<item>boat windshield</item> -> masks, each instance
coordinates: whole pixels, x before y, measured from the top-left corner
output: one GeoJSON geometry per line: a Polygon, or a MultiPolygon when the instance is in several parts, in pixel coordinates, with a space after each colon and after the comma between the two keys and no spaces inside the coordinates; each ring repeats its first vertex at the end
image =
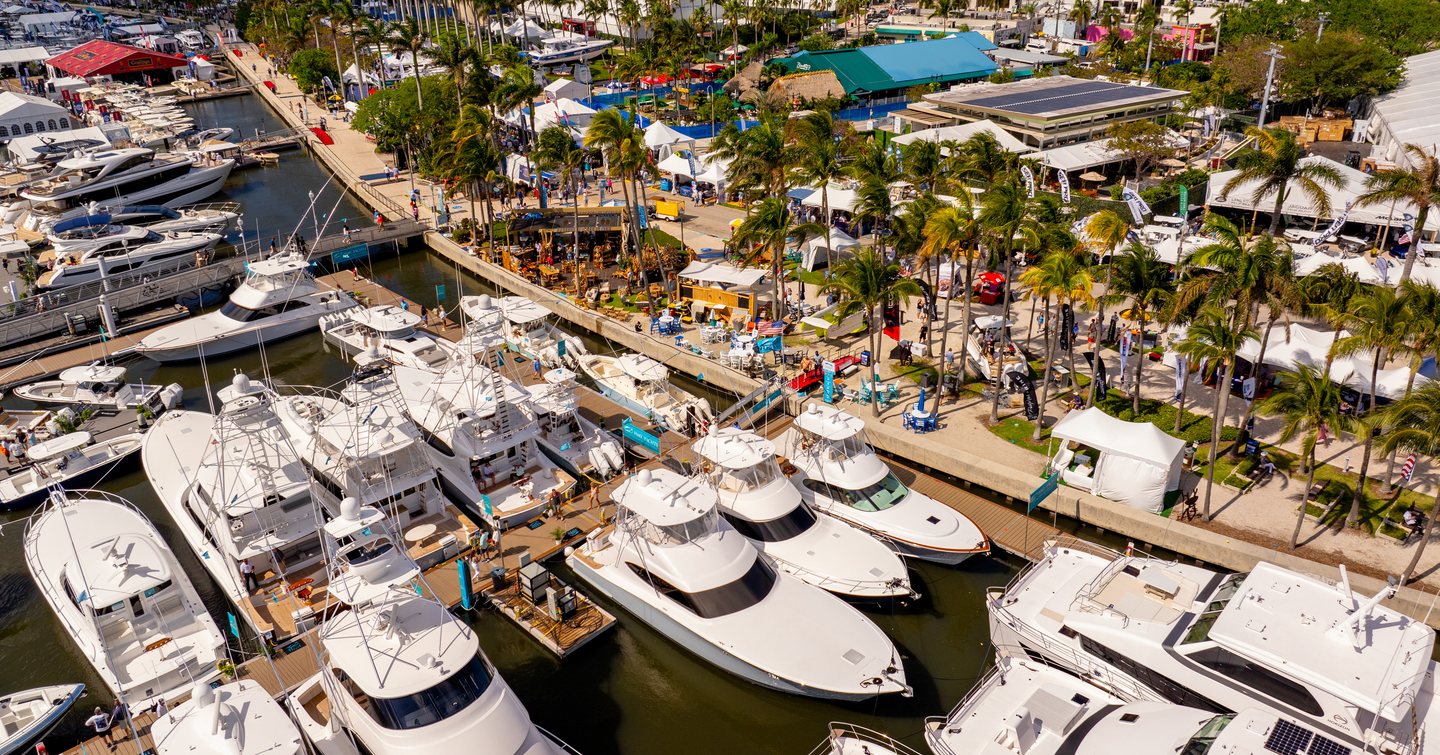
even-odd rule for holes
{"type": "Polygon", "coordinates": [[[695,541],[714,531],[718,517],[713,509],[698,518],[670,525],[657,525],[639,515],[633,514],[622,508],[620,514],[621,518],[619,524],[622,528],[655,545],[681,545],[695,541]]]}
{"type": "Polygon", "coordinates": [[[1230,724],[1235,716],[1227,714],[1216,716],[1205,723],[1195,735],[1186,744],[1180,755],[1206,755],[1223,730],[1230,724]]]}
{"type": "Polygon", "coordinates": [[[1206,641],[1210,631],[1228,603],[1238,590],[1246,575],[1242,573],[1231,575],[1222,580],[1211,595],[1207,606],[1191,627],[1183,643],[1188,644],[1206,641]]]}
{"type": "Polygon", "coordinates": [[[366,707],[372,718],[382,727],[392,730],[412,730],[432,725],[459,713],[480,698],[490,686],[494,674],[481,656],[475,655],[464,668],[437,684],[419,693],[396,698],[369,697],[366,707]]]}
{"type": "Polygon", "coordinates": [[[882,479],[876,482],[858,489],[849,489],[817,480],[805,479],[802,484],[807,488],[834,501],[850,507],[860,512],[869,513],[887,510],[908,497],[909,490],[892,472],[882,479]]]}
{"type": "Polygon", "coordinates": [[[778,518],[761,522],[752,521],[727,513],[722,513],[723,517],[742,535],[748,539],[766,542],[779,542],[790,539],[804,532],[817,522],[816,514],[803,504],[797,506],[788,513],[778,518]]]}
{"type": "Polygon", "coordinates": [[[229,301],[221,308],[220,313],[227,318],[240,322],[249,322],[273,316],[292,309],[309,306],[309,302],[304,300],[289,300],[282,304],[265,307],[258,309],[252,309],[238,304],[233,301],[229,301]]]}
{"type": "Polygon", "coordinates": [[[683,591],[637,565],[627,562],[627,566],[639,577],[647,581],[661,594],[702,618],[713,619],[736,613],[759,603],[766,598],[775,585],[777,578],[775,571],[762,559],[757,557],[745,574],[732,582],[714,588],[692,592],[683,591]]]}
{"type": "Polygon", "coordinates": [[[774,457],[770,456],[755,465],[738,469],[720,468],[718,475],[717,486],[722,491],[734,493],[745,493],[762,489],[781,476],[780,469],[774,457]]]}

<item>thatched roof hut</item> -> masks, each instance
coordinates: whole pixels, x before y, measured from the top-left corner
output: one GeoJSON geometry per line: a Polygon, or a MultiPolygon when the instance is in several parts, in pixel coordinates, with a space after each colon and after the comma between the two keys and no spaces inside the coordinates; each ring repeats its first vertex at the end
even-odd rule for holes
{"type": "Polygon", "coordinates": [[[831,69],[793,73],[777,78],[770,86],[767,93],[769,99],[772,103],[779,104],[787,102],[795,104],[831,99],[843,99],[846,95],[845,89],[831,69]]]}
{"type": "Polygon", "coordinates": [[[763,70],[763,64],[759,61],[753,61],[742,69],[731,79],[723,85],[723,90],[737,100],[744,99],[746,95],[758,89],[763,70]]]}

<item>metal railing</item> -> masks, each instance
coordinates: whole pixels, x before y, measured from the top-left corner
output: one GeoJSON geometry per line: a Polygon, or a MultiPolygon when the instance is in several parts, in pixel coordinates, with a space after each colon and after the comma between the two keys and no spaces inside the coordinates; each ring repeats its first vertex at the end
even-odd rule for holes
{"type": "Polygon", "coordinates": [[[775,556],[769,553],[763,553],[764,557],[776,567],[808,583],[829,591],[840,591],[852,596],[862,596],[862,592],[876,594],[865,596],[874,598],[894,597],[896,588],[903,588],[911,599],[916,599],[920,596],[907,579],[877,580],[860,580],[840,579],[819,573],[775,556]]]}
{"type": "Polygon", "coordinates": [[[853,750],[842,748],[845,740],[875,745],[888,752],[892,752],[896,755],[921,755],[917,751],[895,740],[888,735],[865,727],[844,722],[830,722],[829,727],[829,736],[812,751],[809,755],[832,755],[853,750]]]}

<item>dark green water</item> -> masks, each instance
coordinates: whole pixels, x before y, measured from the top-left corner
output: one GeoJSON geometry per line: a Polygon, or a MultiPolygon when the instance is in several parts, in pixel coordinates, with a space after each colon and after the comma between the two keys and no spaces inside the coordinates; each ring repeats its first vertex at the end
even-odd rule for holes
{"type": "MultiPolygon", "coordinates": [[[[914,606],[865,612],[894,639],[904,656],[908,680],[917,689],[913,700],[894,697],[853,705],[826,703],[767,691],[730,677],[697,660],[619,610],[620,626],[561,663],[508,621],[488,612],[471,617],[485,649],[529,708],[533,718],[587,755],[690,753],[794,753],[805,755],[823,738],[829,720],[851,721],[887,731],[923,751],[919,734],[924,716],[944,714],[968,691],[984,667],[989,650],[983,601],[986,588],[1006,583],[1015,573],[1014,564],[999,557],[984,557],[958,567],[914,566],[916,584],[925,597],[914,606]]],[[[0,522],[0,692],[53,683],[82,681],[108,705],[105,689],[51,614],[31,582],[20,551],[23,517],[11,514],[0,522]]],[[[291,229],[313,190],[319,192],[328,176],[303,153],[291,152],[276,167],[236,173],[225,194],[246,204],[247,229],[291,229]]],[[[385,253],[373,261],[366,274],[422,303],[433,304],[436,284],[445,284],[448,295],[487,291],[480,283],[460,276],[437,255],[385,253]]],[[[270,346],[265,353],[272,379],[295,385],[333,385],[349,375],[343,360],[326,351],[317,333],[270,346]]],[[[136,503],[161,530],[223,628],[226,604],[180,538],[140,470],[114,476],[99,485],[136,503]]],[[[204,125],[231,125],[245,130],[278,128],[278,121],[255,100],[239,97],[197,107],[204,125]]],[[[140,361],[132,366],[132,378],[185,385],[187,406],[205,408],[205,374],[198,365],[165,366],[140,361]]],[[[208,379],[222,386],[237,369],[261,375],[258,351],[208,363],[208,379]]],[[[50,742],[52,752],[74,740],[84,716],[72,715],[50,742]]],[[[358,205],[346,204],[353,217],[366,217],[358,205]]],[[[322,215],[336,199],[332,186],[322,215]]],[[[591,349],[605,347],[590,338],[591,349]]],[[[821,625],[803,631],[825,632],[821,625]]]]}

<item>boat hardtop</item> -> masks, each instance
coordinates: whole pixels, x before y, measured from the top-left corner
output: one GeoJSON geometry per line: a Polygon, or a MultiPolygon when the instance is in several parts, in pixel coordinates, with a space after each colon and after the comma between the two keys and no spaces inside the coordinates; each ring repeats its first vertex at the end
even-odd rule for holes
{"type": "Polygon", "coordinates": [[[88,431],[78,431],[69,433],[32,445],[27,452],[28,459],[36,462],[45,461],[82,449],[91,444],[93,437],[88,431]]]}
{"type": "Polygon", "coordinates": [[[414,332],[423,322],[419,315],[394,305],[378,305],[366,308],[354,308],[346,314],[355,323],[369,327],[384,337],[402,337],[414,332]]]}
{"type": "Polygon", "coordinates": [[[193,753],[213,753],[217,755],[300,755],[309,751],[302,742],[300,732],[269,692],[256,681],[240,680],[213,688],[207,684],[195,685],[188,700],[177,705],[151,724],[150,732],[158,755],[189,755],[193,753]]]}
{"type": "Polygon", "coordinates": [[[339,516],[324,525],[325,534],[337,545],[337,551],[331,558],[331,576],[329,586],[330,592],[349,606],[360,606],[390,597],[398,588],[409,592],[411,584],[421,575],[418,566],[396,542],[387,524],[387,514],[372,506],[361,506],[357,499],[349,496],[340,502],[339,516]]]}
{"type": "Polygon", "coordinates": [[[667,380],[669,370],[661,363],[647,356],[633,353],[623,355],[617,358],[617,364],[626,375],[638,381],[651,382],[667,380]]]}

